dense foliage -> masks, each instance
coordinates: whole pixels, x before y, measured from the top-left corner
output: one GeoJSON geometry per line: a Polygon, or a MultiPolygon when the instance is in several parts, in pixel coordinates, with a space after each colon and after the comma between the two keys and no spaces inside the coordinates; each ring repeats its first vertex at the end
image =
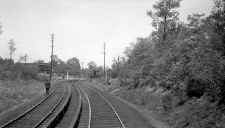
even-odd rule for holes
{"type": "Polygon", "coordinates": [[[203,14],[197,14],[189,15],[187,19],[187,23],[181,22],[178,17],[179,13],[175,10],[179,6],[180,0],[175,1],[167,0],[159,0],[154,6],[155,11],[149,11],[148,14],[153,20],[153,26],[155,27],[155,31],[148,37],[144,38],[138,38],[136,43],[131,45],[130,47],[126,49],[124,58],[115,60],[112,66],[112,77],[120,78],[121,86],[127,85],[131,88],[135,88],[149,85],[150,86],[160,87],[166,90],[170,90],[175,94],[182,92],[184,92],[186,96],[193,97],[200,97],[204,95],[210,96],[211,101],[223,101],[224,97],[224,86],[225,78],[224,74],[225,68],[224,50],[225,44],[225,22],[224,18],[225,4],[224,0],[219,0],[215,1],[215,6],[212,12],[208,17],[203,14]]]}
{"type": "Polygon", "coordinates": [[[65,62],[59,58],[55,55],[53,58],[54,68],[53,68],[55,73],[56,73],[63,76],[67,74],[67,71],[70,75],[79,76],[80,76],[81,72],[81,68],[80,63],[78,58],[74,57],[69,59],[65,62]]]}
{"type": "MultiPolygon", "coordinates": [[[[50,63],[45,63],[45,62],[40,60],[32,63],[16,62],[16,64],[13,60],[9,59],[4,59],[0,57],[0,79],[3,80],[18,80],[20,79],[25,80],[29,80],[33,79],[38,80],[47,80],[50,69],[50,63]],[[43,77],[43,72],[45,77],[44,79],[43,77]]],[[[65,76],[67,73],[68,71],[69,75],[80,76],[81,72],[81,69],[80,64],[78,59],[74,57],[75,58],[68,59],[67,63],[63,61],[56,56],[54,56],[53,65],[53,71],[57,76],[61,76],[65,78],[65,76]]]]}
{"type": "Polygon", "coordinates": [[[9,59],[4,59],[0,57],[0,79],[3,80],[12,80],[21,79],[26,80],[33,79],[37,79],[38,70],[38,66],[35,64],[30,64],[18,63],[14,63],[13,60],[9,59]]]}
{"type": "Polygon", "coordinates": [[[116,79],[121,87],[123,88],[118,91],[118,95],[136,104],[144,106],[151,111],[155,112],[160,116],[159,120],[165,121],[174,128],[224,128],[225,126],[224,122],[225,90],[225,11],[225,0],[214,0],[215,5],[210,14],[207,16],[203,14],[192,14],[187,17],[187,22],[183,22],[179,20],[179,13],[176,9],[179,7],[181,0],[158,0],[154,6],[153,5],[154,10],[147,13],[153,20],[152,24],[155,29],[148,37],[140,38],[125,50],[125,56],[114,60],[112,67],[111,77],[116,79]]]}

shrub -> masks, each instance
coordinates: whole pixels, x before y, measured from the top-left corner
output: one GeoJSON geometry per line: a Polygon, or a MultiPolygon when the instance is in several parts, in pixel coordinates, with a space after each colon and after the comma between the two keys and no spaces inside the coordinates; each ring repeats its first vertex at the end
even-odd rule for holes
{"type": "Polygon", "coordinates": [[[199,98],[204,95],[206,85],[203,81],[195,79],[192,79],[188,80],[188,81],[186,89],[186,92],[187,96],[191,97],[195,97],[199,98]]]}
{"type": "Polygon", "coordinates": [[[15,63],[17,64],[5,65],[0,65],[0,66],[4,67],[1,69],[0,78],[0,79],[5,80],[10,80],[21,79],[26,80],[33,79],[37,79],[38,69],[37,65],[33,64],[27,64],[15,63]]]}

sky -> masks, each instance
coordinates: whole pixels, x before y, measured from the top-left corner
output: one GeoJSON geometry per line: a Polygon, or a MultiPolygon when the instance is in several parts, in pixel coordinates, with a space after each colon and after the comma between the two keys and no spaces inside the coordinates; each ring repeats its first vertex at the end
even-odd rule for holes
{"type": "MultiPolygon", "coordinates": [[[[137,37],[147,37],[151,33],[153,29],[151,26],[151,19],[146,14],[147,11],[152,9],[152,6],[156,0],[0,0],[0,22],[3,28],[3,32],[0,36],[0,56],[5,58],[9,56],[8,43],[10,39],[14,39],[17,49],[14,56],[15,60],[27,53],[29,62],[37,60],[43,60],[48,61],[50,57],[51,33],[55,33],[55,44],[54,53],[60,58],[65,61],[72,57],[77,57],[84,65],[91,61],[95,61],[99,65],[103,65],[103,43],[106,42],[106,65],[111,66],[113,58],[123,55],[124,50],[133,42],[135,42],[137,37]]],[[[213,0],[183,0],[179,9],[181,20],[185,21],[187,15],[194,13],[204,13],[209,14],[213,6],[213,0]]]]}

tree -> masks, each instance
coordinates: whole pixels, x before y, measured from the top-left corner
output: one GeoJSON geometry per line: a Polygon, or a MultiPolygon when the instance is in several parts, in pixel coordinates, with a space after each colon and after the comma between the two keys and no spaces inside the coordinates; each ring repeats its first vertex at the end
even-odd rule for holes
{"type": "Polygon", "coordinates": [[[28,55],[26,53],[24,56],[20,56],[19,61],[19,62],[23,63],[22,62],[26,64],[27,63],[28,55]]]}
{"type": "Polygon", "coordinates": [[[10,39],[8,45],[9,43],[9,50],[10,56],[10,60],[13,61],[12,57],[16,50],[15,43],[13,39],[10,39]]]}
{"type": "Polygon", "coordinates": [[[80,60],[75,57],[74,57],[72,58],[71,58],[67,60],[67,64],[72,65],[77,65],[75,64],[80,65],[79,61],[80,60]]]}
{"type": "Polygon", "coordinates": [[[71,58],[67,60],[67,64],[69,68],[68,70],[69,70],[71,74],[76,75],[80,75],[81,69],[81,68],[80,64],[79,59],[76,58],[76,57],[72,57],[74,58],[71,58]]]}
{"type": "Polygon", "coordinates": [[[45,62],[44,60],[37,60],[33,63],[40,64],[46,63],[45,62]]]}
{"type": "Polygon", "coordinates": [[[53,57],[53,64],[55,67],[58,63],[60,66],[60,64],[64,63],[63,60],[60,59],[57,55],[53,55],[52,59],[53,57]]]}
{"type": "Polygon", "coordinates": [[[87,64],[88,68],[88,76],[91,78],[95,78],[97,75],[97,64],[93,61],[91,61],[87,64]]]}
{"type": "Polygon", "coordinates": [[[92,70],[93,69],[97,68],[97,64],[93,61],[91,61],[86,65],[88,65],[88,69],[92,70]]]}
{"type": "Polygon", "coordinates": [[[112,68],[111,75],[112,78],[115,78],[119,76],[120,71],[122,64],[120,60],[120,59],[119,55],[117,59],[115,58],[114,57],[113,62],[111,68],[112,68]]]}
{"type": "Polygon", "coordinates": [[[217,48],[223,55],[224,57],[225,55],[225,0],[214,0],[215,5],[211,15],[209,17],[209,21],[210,19],[211,23],[213,26],[214,33],[218,34],[217,35],[216,38],[213,38],[217,40],[219,39],[217,38],[221,39],[221,46],[220,44],[217,48]]]}
{"type": "MultiPolygon", "coordinates": [[[[132,77],[133,74],[132,74],[134,70],[133,71],[130,67],[133,65],[127,63],[129,62],[124,58],[126,57],[118,57],[118,58],[113,60],[113,63],[111,67],[110,74],[111,72],[111,77],[113,78],[117,78],[119,80],[120,84],[120,86],[123,86],[128,84],[128,79],[132,77]]],[[[129,53],[129,51],[126,51],[127,55],[131,55],[131,53],[129,53]]],[[[132,50],[130,49],[132,48],[128,48],[127,50],[131,50],[132,53],[132,50]]]]}
{"type": "Polygon", "coordinates": [[[53,62],[54,72],[60,74],[60,75],[65,74],[66,74],[66,69],[67,71],[68,67],[63,60],[58,57],[57,55],[53,55],[52,59],[53,57],[53,62]]]}
{"type": "Polygon", "coordinates": [[[171,29],[175,26],[177,25],[174,23],[178,20],[178,16],[179,14],[175,9],[179,7],[180,5],[181,0],[158,0],[160,1],[153,5],[155,12],[151,11],[148,11],[147,13],[153,20],[152,24],[154,28],[155,27],[158,32],[162,33],[162,39],[165,40],[167,36],[168,31],[171,29]]]}

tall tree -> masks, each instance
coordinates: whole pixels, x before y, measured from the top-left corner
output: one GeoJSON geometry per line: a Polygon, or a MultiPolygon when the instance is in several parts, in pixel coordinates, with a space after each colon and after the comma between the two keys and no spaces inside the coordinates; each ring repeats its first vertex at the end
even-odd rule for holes
{"type": "Polygon", "coordinates": [[[211,19],[211,23],[213,23],[214,28],[214,32],[219,36],[222,41],[221,44],[222,44],[219,49],[222,53],[224,57],[225,55],[225,0],[214,0],[215,5],[211,15],[210,15],[209,19],[211,19]]]}
{"type": "MultiPolygon", "coordinates": [[[[156,29],[158,32],[162,32],[162,39],[165,40],[166,40],[168,30],[169,31],[173,26],[174,28],[174,22],[178,20],[178,16],[179,14],[175,9],[179,7],[180,5],[181,0],[159,0],[155,5],[154,3],[153,7],[155,11],[148,11],[147,13],[153,20],[152,24],[156,29]]],[[[159,36],[161,36],[160,34],[159,36]]]]}
{"type": "Polygon", "coordinates": [[[16,50],[15,43],[13,39],[10,39],[8,45],[9,43],[9,48],[10,60],[12,61],[13,60],[12,57],[16,50]]]}
{"type": "Polygon", "coordinates": [[[87,64],[88,68],[88,74],[90,78],[95,78],[97,75],[97,64],[93,61],[91,61],[87,64]]]}
{"type": "Polygon", "coordinates": [[[90,61],[87,65],[89,70],[93,70],[93,69],[97,68],[97,64],[93,61],[90,61]]]}
{"type": "Polygon", "coordinates": [[[67,64],[69,67],[70,73],[72,73],[74,75],[80,75],[81,68],[80,63],[78,58],[74,57],[72,58],[71,58],[67,60],[67,64]]]}

